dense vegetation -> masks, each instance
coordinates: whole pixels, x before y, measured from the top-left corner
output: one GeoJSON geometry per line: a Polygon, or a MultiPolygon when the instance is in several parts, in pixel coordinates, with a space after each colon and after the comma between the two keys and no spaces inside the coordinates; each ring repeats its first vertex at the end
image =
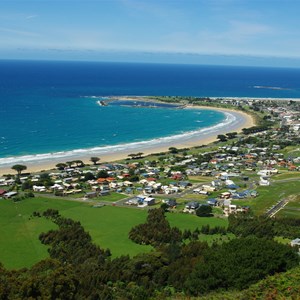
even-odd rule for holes
{"type": "MultiPolygon", "coordinates": [[[[171,227],[166,219],[162,209],[156,209],[150,210],[145,224],[141,224],[133,228],[129,234],[139,242],[152,244],[155,248],[151,253],[141,254],[134,257],[124,256],[112,259],[109,250],[104,250],[93,244],[91,237],[78,222],[61,216],[58,211],[49,209],[43,213],[36,212],[34,217],[41,217],[51,219],[59,228],[40,235],[41,242],[49,246],[49,258],[38,263],[30,269],[23,269],[16,271],[9,271],[0,266],[0,299],[152,299],[162,299],[178,294],[189,296],[199,296],[213,291],[233,289],[241,290],[246,288],[269,275],[279,272],[284,272],[298,264],[299,258],[293,249],[285,245],[280,244],[269,238],[254,236],[239,237],[223,244],[208,246],[208,244],[194,239],[184,239],[184,234],[178,229],[171,227]]],[[[238,224],[244,222],[243,217],[232,220],[231,228],[243,228],[238,224]]],[[[290,227],[289,223],[284,226],[290,227]]],[[[202,231],[207,232],[207,228],[202,231]]]]}
{"type": "Polygon", "coordinates": [[[272,239],[276,236],[282,236],[286,238],[292,238],[300,236],[300,219],[276,218],[268,218],[261,216],[254,216],[247,214],[241,214],[239,215],[230,215],[228,219],[229,223],[228,231],[233,233],[237,236],[241,237],[245,237],[254,235],[260,238],[272,239]]]}
{"type": "Polygon", "coordinates": [[[147,223],[138,225],[132,228],[129,234],[130,239],[139,244],[150,244],[153,246],[158,246],[162,244],[169,243],[174,243],[182,241],[182,234],[179,229],[175,227],[171,228],[170,223],[166,220],[163,209],[153,209],[148,211],[147,223]]]}

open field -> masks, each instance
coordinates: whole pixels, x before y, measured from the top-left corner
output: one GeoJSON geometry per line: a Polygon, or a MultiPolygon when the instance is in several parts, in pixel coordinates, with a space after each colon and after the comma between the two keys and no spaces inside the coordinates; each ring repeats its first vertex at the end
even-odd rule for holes
{"type": "Polygon", "coordinates": [[[277,216],[282,217],[299,218],[300,214],[300,197],[298,196],[299,197],[295,197],[295,199],[289,202],[283,209],[278,212],[277,216]]]}
{"type": "MultiPolygon", "coordinates": [[[[94,208],[87,204],[79,202],[44,198],[40,197],[27,199],[23,201],[14,203],[9,200],[0,200],[0,261],[6,267],[11,269],[15,268],[28,267],[42,259],[47,257],[47,247],[41,244],[38,238],[39,234],[51,229],[55,229],[56,225],[49,221],[43,218],[34,218],[30,217],[33,211],[43,211],[49,208],[58,209],[63,216],[69,217],[75,220],[79,220],[84,227],[91,235],[95,243],[106,249],[110,249],[114,258],[126,253],[133,256],[139,253],[151,251],[151,247],[147,246],[137,245],[128,239],[128,233],[131,228],[136,225],[144,222],[147,214],[146,210],[140,210],[133,208],[123,208],[110,206],[106,206],[101,208],[94,208]]],[[[200,218],[194,215],[171,213],[167,215],[172,227],[176,226],[182,229],[190,229],[192,230],[205,224],[210,224],[210,226],[227,226],[227,220],[215,218],[200,218]]]]}
{"type": "Polygon", "coordinates": [[[300,172],[296,171],[280,170],[280,173],[275,175],[273,175],[272,179],[277,180],[295,179],[295,180],[299,179],[300,181],[300,172]]]}
{"type": "Polygon", "coordinates": [[[291,195],[299,193],[299,180],[298,179],[294,180],[290,180],[281,182],[274,182],[269,186],[261,186],[256,189],[260,195],[258,197],[249,199],[241,200],[237,200],[231,201],[235,204],[242,205],[249,205],[256,215],[260,215],[264,213],[269,208],[277,202],[291,195]]]}

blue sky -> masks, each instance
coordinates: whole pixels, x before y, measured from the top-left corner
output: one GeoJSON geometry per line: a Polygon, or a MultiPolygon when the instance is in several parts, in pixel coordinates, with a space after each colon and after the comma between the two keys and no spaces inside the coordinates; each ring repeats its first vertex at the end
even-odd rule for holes
{"type": "Polygon", "coordinates": [[[0,59],[68,59],[110,61],[133,61],[179,63],[227,64],[247,65],[300,66],[300,0],[158,0],[50,0],[0,0],[0,59]]]}

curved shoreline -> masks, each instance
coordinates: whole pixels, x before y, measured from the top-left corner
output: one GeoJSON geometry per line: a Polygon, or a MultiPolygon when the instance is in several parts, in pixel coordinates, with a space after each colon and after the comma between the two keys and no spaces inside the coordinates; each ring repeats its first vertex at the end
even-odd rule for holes
{"type": "Polygon", "coordinates": [[[141,152],[145,155],[168,151],[169,147],[185,148],[189,148],[197,146],[209,144],[217,140],[217,135],[235,131],[239,132],[244,128],[250,127],[256,125],[251,115],[241,111],[224,108],[219,108],[204,106],[194,106],[186,106],[185,109],[199,109],[220,111],[226,115],[225,121],[217,125],[186,133],[151,140],[134,143],[120,144],[115,146],[97,147],[86,149],[79,149],[71,151],[32,155],[6,158],[0,158],[0,175],[9,174],[13,173],[11,166],[15,164],[26,164],[28,172],[37,172],[37,171],[54,169],[57,163],[73,160],[81,160],[85,163],[89,163],[90,156],[99,156],[102,162],[114,161],[126,158],[132,153],[141,152]]]}

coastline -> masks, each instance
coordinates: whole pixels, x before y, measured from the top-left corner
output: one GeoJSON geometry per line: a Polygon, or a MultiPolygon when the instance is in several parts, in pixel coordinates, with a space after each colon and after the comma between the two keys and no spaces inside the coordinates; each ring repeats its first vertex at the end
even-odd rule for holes
{"type": "MultiPolygon", "coordinates": [[[[194,109],[213,110],[220,111],[233,120],[227,124],[220,124],[216,126],[207,128],[203,130],[187,133],[181,135],[165,138],[156,139],[152,141],[148,141],[124,145],[124,149],[119,149],[115,146],[98,148],[99,149],[90,149],[89,153],[72,152],[72,154],[62,157],[43,159],[41,154],[35,161],[20,161],[0,167],[0,176],[7,174],[12,174],[16,173],[10,168],[13,164],[23,164],[27,166],[26,172],[38,172],[46,170],[54,170],[56,164],[72,160],[81,160],[86,164],[91,164],[90,157],[99,155],[101,163],[106,162],[112,162],[127,158],[130,153],[142,152],[145,156],[153,153],[166,152],[171,147],[175,147],[179,149],[184,148],[191,148],[196,146],[207,145],[217,140],[217,135],[234,131],[239,132],[244,128],[255,126],[255,121],[251,115],[239,110],[215,107],[192,105],[186,105],[184,109],[194,109]]],[[[145,98],[140,97],[141,101],[145,101],[145,98]]],[[[138,102],[138,97],[133,99],[138,102]]]]}

